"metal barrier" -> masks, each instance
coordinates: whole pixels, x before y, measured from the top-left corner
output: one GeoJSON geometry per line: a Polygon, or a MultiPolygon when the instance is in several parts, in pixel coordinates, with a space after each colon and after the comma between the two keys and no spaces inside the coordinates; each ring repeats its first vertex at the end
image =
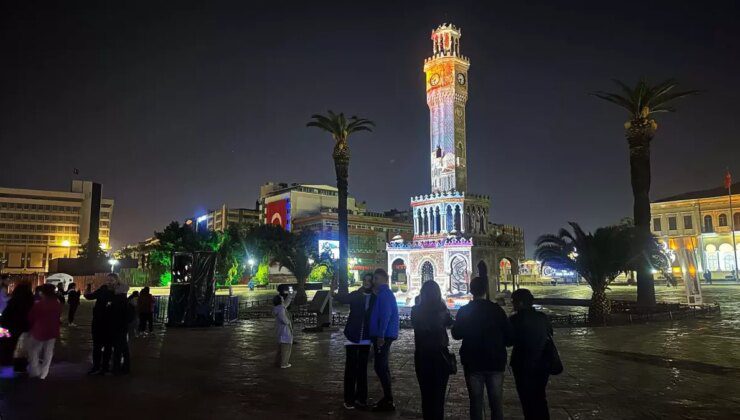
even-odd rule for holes
{"type": "MultiPolygon", "coordinates": [[[[252,301],[240,302],[239,296],[216,295],[214,301],[214,314],[221,312],[225,323],[232,323],[240,319],[240,314],[249,308],[259,304],[263,304],[269,301],[252,301]]],[[[154,322],[166,324],[168,320],[168,310],[169,296],[154,296],[154,322]]]]}

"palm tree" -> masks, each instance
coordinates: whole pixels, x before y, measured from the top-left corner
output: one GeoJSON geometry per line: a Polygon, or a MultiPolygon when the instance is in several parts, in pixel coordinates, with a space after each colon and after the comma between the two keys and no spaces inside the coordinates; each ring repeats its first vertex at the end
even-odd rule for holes
{"type": "MultiPolygon", "coordinates": [[[[542,265],[548,264],[577,272],[588,283],[592,290],[592,296],[588,315],[589,323],[603,323],[612,308],[605,292],[609,284],[621,273],[629,270],[640,263],[644,256],[644,249],[635,246],[635,235],[642,235],[637,228],[627,225],[618,225],[599,228],[593,233],[587,233],[576,223],[570,222],[572,233],[563,227],[557,234],[548,234],[540,236],[536,242],[535,259],[542,261],[542,265]]],[[[653,238],[649,251],[649,255],[658,257],[657,241],[653,238]]]]}
{"type": "Polygon", "coordinates": [[[338,276],[339,284],[339,293],[348,293],[348,277],[347,273],[348,259],[348,224],[347,220],[348,170],[350,154],[348,139],[351,134],[361,131],[371,131],[375,124],[372,121],[354,116],[346,118],[343,113],[336,114],[329,110],[327,115],[314,114],[311,121],[307,123],[307,127],[317,127],[330,133],[335,141],[333,152],[338,192],[338,212],[340,252],[339,267],[344,268],[339,270],[338,276]]]}
{"type": "MultiPolygon", "coordinates": [[[[654,118],[655,114],[676,111],[669,105],[675,100],[698,92],[694,90],[678,92],[673,91],[677,84],[676,80],[670,79],[653,86],[649,85],[643,78],[633,88],[618,80],[613,80],[619,87],[622,93],[611,93],[600,91],[592,93],[597,97],[617,105],[627,110],[630,119],[624,124],[630,155],[630,166],[631,182],[634,199],[633,212],[635,226],[645,233],[642,237],[647,237],[650,232],[650,204],[649,193],[651,181],[650,156],[650,144],[658,126],[654,118]]],[[[643,306],[654,306],[656,302],[653,277],[649,264],[642,264],[637,271],[637,304],[643,306]]]]}

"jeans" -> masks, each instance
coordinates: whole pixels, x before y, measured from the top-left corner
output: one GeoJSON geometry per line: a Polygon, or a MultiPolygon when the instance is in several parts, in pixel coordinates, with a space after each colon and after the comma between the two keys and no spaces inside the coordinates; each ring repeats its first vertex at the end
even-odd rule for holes
{"type": "Polygon", "coordinates": [[[384,396],[383,399],[389,401],[393,401],[391,382],[391,376],[389,366],[390,349],[393,339],[385,338],[383,346],[378,347],[376,340],[373,344],[374,353],[375,357],[374,362],[374,370],[380,381],[384,396]]]}
{"type": "Polygon", "coordinates": [[[525,419],[538,420],[549,420],[549,411],[546,396],[546,388],[549,378],[549,374],[545,372],[515,372],[514,374],[517,390],[525,419]]]}
{"type": "Polygon", "coordinates": [[[444,410],[449,374],[448,366],[440,351],[415,352],[414,360],[417,379],[420,386],[423,420],[444,420],[444,410]]]}
{"type": "Polygon", "coordinates": [[[44,379],[47,377],[54,351],[55,339],[51,339],[42,341],[36,339],[29,335],[26,340],[29,363],[29,376],[44,379]]]}
{"type": "Polygon", "coordinates": [[[127,333],[117,333],[113,340],[113,371],[127,373],[130,371],[130,356],[127,333]]]}
{"type": "Polygon", "coordinates": [[[504,372],[492,371],[471,371],[465,370],[465,378],[470,400],[470,420],[483,420],[484,388],[486,388],[490,410],[491,420],[503,420],[503,410],[502,405],[504,372]]]}
{"type": "Polygon", "coordinates": [[[71,303],[69,304],[68,317],[68,323],[73,325],[76,312],[79,306],[79,303],[71,303]]]}
{"type": "Polygon", "coordinates": [[[139,330],[140,332],[144,332],[147,328],[148,326],[148,331],[152,333],[153,327],[153,313],[149,312],[150,313],[139,313],[139,330]]]}
{"type": "Polygon", "coordinates": [[[112,344],[110,334],[107,332],[94,331],[92,335],[93,341],[93,353],[92,351],[93,370],[98,370],[109,371],[109,364],[112,352],[112,344]]]}
{"type": "Polygon", "coordinates": [[[290,363],[290,357],[292,348],[292,344],[288,343],[278,343],[277,348],[275,363],[276,367],[287,367],[290,363]]]}
{"type": "Polygon", "coordinates": [[[358,401],[366,405],[368,392],[367,381],[367,369],[370,345],[346,345],[346,359],[344,375],[344,402],[351,404],[358,401]]]}

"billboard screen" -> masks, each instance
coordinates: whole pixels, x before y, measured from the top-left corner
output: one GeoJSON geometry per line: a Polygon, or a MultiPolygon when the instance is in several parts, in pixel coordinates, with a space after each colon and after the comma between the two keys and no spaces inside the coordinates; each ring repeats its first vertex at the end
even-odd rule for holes
{"type": "Polygon", "coordinates": [[[339,259],[339,241],[335,240],[318,240],[318,253],[321,254],[326,253],[330,253],[332,259],[339,259]]]}

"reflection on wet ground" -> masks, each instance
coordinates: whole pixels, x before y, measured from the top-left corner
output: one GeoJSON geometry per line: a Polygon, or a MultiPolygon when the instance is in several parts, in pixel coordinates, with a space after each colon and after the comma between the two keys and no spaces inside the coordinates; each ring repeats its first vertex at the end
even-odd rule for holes
{"type": "MultiPolygon", "coordinates": [[[[335,419],[420,418],[419,393],[413,366],[413,332],[405,329],[393,347],[391,362],[398,412],[387,415],[347,412],[341,408],[344,340],[340,330],[311,335],[297,330],[291,369],[282,370],[271,367],[275,349],[274,324],[270,319],[246,321],[224,328],[158,330],[154,336],[132,341],[133,373],[124,377],[85,377],[89,364],[89,316],[92,306],[86,303],[80,310],[80,322],[88,324],[74,329],[64,328],[49,378],[45,381],[20,380],[3,383],[0,411],[1,419],[92,418],[121,419],[229,419],[233,418],[268,419],[335,419]]],[[[721,303],[723,313],[713,317],[615,327],[557,329],[554,335],[565,365],[565,373],[552,379],[548,389],[553,419],[564,419],[735,418],[740,409],[740,346],[737,321],[740,314],[740,286],[716,286],[704,288],[706,300],[721,303]]],[[[468,418],[467,391],[461,374],[451,377],[447,399],[447,419],[468,418]]],[[[512,377],[508,373],[505,380],[504,407],[507,418],[522,419],[512,377]]],[[[535,289],[536,295],[588,298],[588,289],[559,286],[535,289]]],[[[660,300],[682,300],[682,290],[658,288],[660,300]]],[[[634,289],[612,288],[612,296],[633,297],[634,289]]],[[[380,396],[379,386],[370,369],[370,396],[380,396]]],[[[460,342],[453,342],[453,350],[458,351],[460,342]]]]}

